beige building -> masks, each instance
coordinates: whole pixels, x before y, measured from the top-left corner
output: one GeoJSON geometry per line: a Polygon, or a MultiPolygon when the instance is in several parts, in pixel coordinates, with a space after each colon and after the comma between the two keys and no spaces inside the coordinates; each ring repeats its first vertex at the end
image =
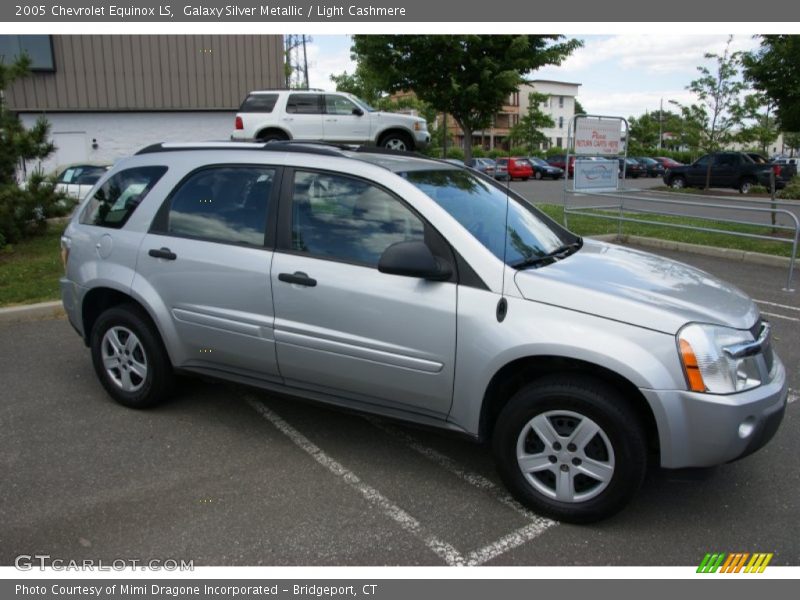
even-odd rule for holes
{"type": "Polygon", "coordinates": [[[150,144],[163,141],[195,141],[228,139],[233,126],[234,114],[249,90],[284,87],[284,52],[282,35],[1,35],[0,40],[0,58],[8,62],[23,51],[33,59],[31,76],[14,83],[5,93],[6,107],[18,112],[25,125],[33,124],[40,115],[46,115],[57,152],[41,167],[48,171],[56,165],[88,161],[111,162],[150,144]]]}

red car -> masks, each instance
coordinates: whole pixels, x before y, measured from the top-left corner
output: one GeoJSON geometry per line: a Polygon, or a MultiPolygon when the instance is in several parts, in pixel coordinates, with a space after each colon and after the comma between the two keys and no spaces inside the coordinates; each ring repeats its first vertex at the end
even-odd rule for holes
{"type": "Polygon", "coordinates": [[[496,162],[499,172],[501,166],[506,166],[509,180],[520,179],[527,181],[533,176],[533,167],[527,159],[518,157],[511,158],[498,158],[496,162]]]}
{"type": "Polygon", "coordinates": [[[547,159],[547,162],[551,165],[560,168],[565,172],[566,172],[568,177],[574,177],[574,169],[575,155],[571,155],[569,161],[569,167],[567,168],[565,155],[556,155],[547,159]]]}
{"type": "Polygon", "coordinates": [[[683,166],[683,164],[672,159],[667,157],[655,157],[654,159],[664,167],[664,169],[667,169],[679,166],[683,166]]]}

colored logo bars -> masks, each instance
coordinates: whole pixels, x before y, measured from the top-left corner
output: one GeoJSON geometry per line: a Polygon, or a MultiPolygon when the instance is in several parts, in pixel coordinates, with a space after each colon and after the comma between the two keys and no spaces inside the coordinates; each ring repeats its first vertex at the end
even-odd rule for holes
{"type": "Polygon", "coordinates": [[[707,553],[697,569],[696,573],[715,573],[719,570],[720,573],[763,573],[766,568],[773,557],[773,553],[732,553],[728,554],[724,553],[707,553]]]}

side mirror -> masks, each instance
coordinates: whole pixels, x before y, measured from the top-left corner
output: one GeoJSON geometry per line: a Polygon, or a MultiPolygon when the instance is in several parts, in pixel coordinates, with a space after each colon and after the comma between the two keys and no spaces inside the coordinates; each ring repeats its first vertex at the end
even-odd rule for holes
{"type": "Polygon", "coordinates": [[[352,114],[356,116],[363,116],[364,112],[361,108],[360,108],[357,107],[352,109],[352,114]]]}
{"type": "Polygon", "coordinates": [[[435,281],[446,281],[452,276],[452,268],[435,257],[425,243],[418,241],[396,242],[388,247],[381,256],[378,265],[378,270],[383,273],[420,278],[435,281]]]}

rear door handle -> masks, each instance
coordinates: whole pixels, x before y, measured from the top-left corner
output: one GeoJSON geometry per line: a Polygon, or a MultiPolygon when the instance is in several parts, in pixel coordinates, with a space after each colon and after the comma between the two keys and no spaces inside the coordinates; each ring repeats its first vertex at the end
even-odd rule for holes
{"type": "Polygon", "coordinates": [[[150,257],[160,258],[168,260],[175,260],[178,256],[168,248],[163,247],[160,249],[150,249],[148,253],[150,257]]]}
{"type": "Polygon", "coordinates": [[[313,287],[317,285],[317,281],[306,274],[302,272],[296,272],[292,274],[288,273],[280,273],[277,278],[281,281],[293,284],[301,285],[309,287],[313,287]]]}

